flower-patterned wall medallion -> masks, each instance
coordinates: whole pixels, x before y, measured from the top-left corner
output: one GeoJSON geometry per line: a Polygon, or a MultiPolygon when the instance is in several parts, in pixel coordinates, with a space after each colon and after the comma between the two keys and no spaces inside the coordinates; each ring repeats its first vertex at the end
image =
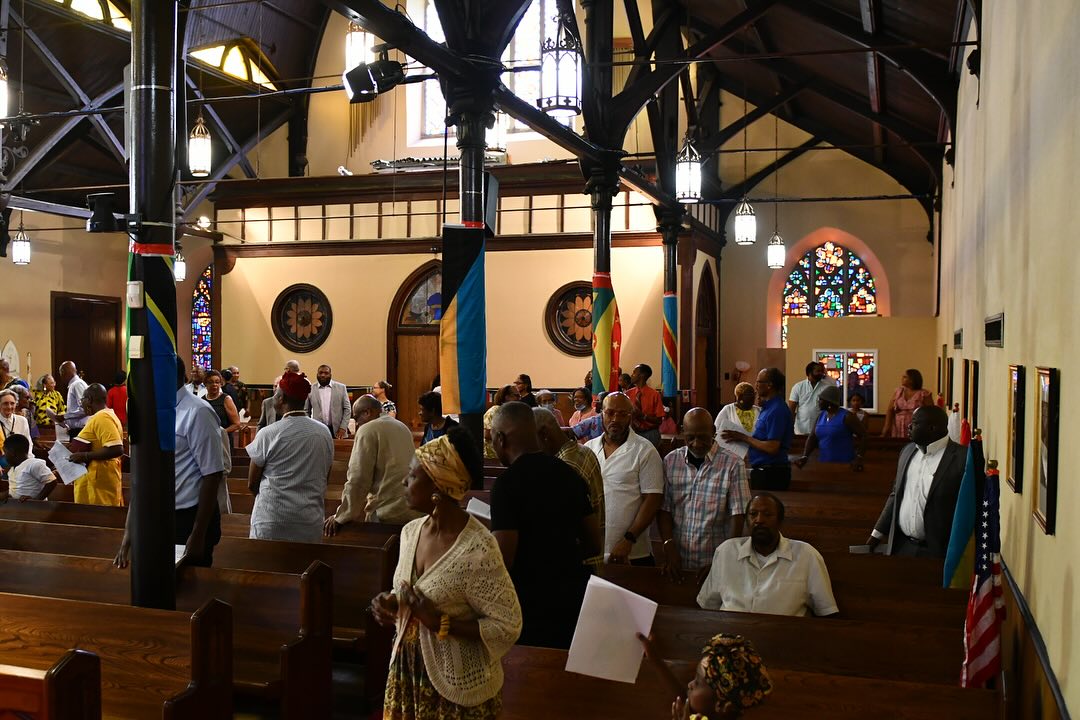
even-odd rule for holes
{"type": "Polygon", "coordinates": [[[310,352],[322,345],[330,333],[332,324],[332,310],[324,293],[314,286],[306,284],[296,284],[287,288],[279,294],[273,306],[271,318],[271,326],[278,341],[287,349],[297,352],[310,352]]]}
{"type": "Polygon", "coordinates": [[[563,286],[556,291],[549,300],[545,312],[545,327],[549,338],[562,351],[572,356],[583,357],[591,355],[592,349],[592,287],[589,281],[576,281],[563,286]]]}

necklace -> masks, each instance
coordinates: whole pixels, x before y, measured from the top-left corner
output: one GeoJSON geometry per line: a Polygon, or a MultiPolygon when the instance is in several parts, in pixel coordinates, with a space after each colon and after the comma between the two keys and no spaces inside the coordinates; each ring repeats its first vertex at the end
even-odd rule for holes
{"type": "Polygon", "coordinates": [[[303,410],[293,410],[295,411],[290,411],[283,414],[282,418],[294,416],[306,416],[307,412],[303,410]]]}

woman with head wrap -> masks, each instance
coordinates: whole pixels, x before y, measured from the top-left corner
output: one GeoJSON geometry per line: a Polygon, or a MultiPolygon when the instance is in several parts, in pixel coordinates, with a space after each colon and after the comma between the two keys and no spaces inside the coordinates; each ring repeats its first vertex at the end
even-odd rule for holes
{"type": "Polygon", "coordinates": [[[325,514],[325,491],[333,457],[333,440],[326,425],[309,417],[304,409],[310,390],[310,385],[303,373],[285,372],[279,383],[281,395],[276,407],[279,420],[257,433],[253,441],[246,449],[250,457],[248,487],[256,497],[251,518],[250,538],[317,543],[321,541],[325,514]]]}
{"type": "Polygon", "coordinates": [[[654,651],[651,639],[638,635],[650,661],[677,694],[672,706],[672,720],[718,720],[740,717],[745,710],[761,704],[773,688],[766,668],[750,642],[741,636],[722,633],[711,638],[703,649],[703,656],[697,666],[694,678],[683,688],[664,661],[654,651]]]}
{"type": "Polygon", "coordinates": [[[755,406],[756,392],[752,384],[745,382],[739,382],[734,389],[735,402],[724,406],[716,416],[715,424],[718,436],[724,430],[733,430],[740,426],[749,434],[753,432],[759,412],[759,408],[755,406]]]}
{"type": "Polygon", "coordinates": [[[501,658],[517,640],[521,629],[521,609],[498,545],[488,530],[459,506],[473,480],[480,477],[483,462],[467,430],[453,427],[447,434],[418,448],[406,484],[406,498],[410,507],[426,515],[403,526],[393,590],[374,597],[371,610],[377,623],[397,628],[384,700],[384,719],[487,720],[500,714],[503,677],[501,658]]]}

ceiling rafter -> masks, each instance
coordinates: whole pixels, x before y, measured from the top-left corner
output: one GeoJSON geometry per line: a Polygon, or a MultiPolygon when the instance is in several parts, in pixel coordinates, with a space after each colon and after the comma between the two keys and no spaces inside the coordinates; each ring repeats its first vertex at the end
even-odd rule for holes
{"type": "MultiPolygon", "coordinates": [[[[868,96],[872,110],[878,113],[885,112],[883,85],[884,79],[880,64],[880,58],[876,52],[866,54],[868,96]]],[[[880,6],[877,0],[859,0],[860,17],[863,31],[871,37],[878,32],[880,21],[880,6]]],[[[873,126],[874,157],[877,164],[881,164],[884,160],[885,146],[884,148],[885,137],[881,125],[876,123],[873,126]]]]}
{"type": "Polygon", "coordinates": [[[724,144],[733,138],[745,128],[754,122],[772,113],[788,103],[793,98],[808,87],[804,81],[790,84],[782,91],[768,99],[764,104],[756,105],[755,109],[711,135],[707,142],[703,142],[699,147],[699,151],[703,155],[714,153],[724,144]]]}

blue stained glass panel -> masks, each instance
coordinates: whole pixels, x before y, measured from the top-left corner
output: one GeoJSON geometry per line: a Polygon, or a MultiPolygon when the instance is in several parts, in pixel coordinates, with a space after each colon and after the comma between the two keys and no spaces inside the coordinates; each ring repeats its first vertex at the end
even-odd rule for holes
{"type": "Polygon", "coordinates": [[[799,261],[788,277],[783,291],[782,306],[781,345],[787,347],[787,318],[792,316],[839,317],[850,315],[876,314],[878,310],[876,300],[876,284],[873,275],[860,258],[845,247],[829,241],[807,253],[799,261]]]}
{"type": "Polygon", "coordinates": [[[207,265],[196,284],[192,297],[191,330],[192,343],[191,362],[192,366],[198,365],[204,368],[212,368],[212,340],[213,336],[212,303],[213,269],[211,265],[207,265]]]}

